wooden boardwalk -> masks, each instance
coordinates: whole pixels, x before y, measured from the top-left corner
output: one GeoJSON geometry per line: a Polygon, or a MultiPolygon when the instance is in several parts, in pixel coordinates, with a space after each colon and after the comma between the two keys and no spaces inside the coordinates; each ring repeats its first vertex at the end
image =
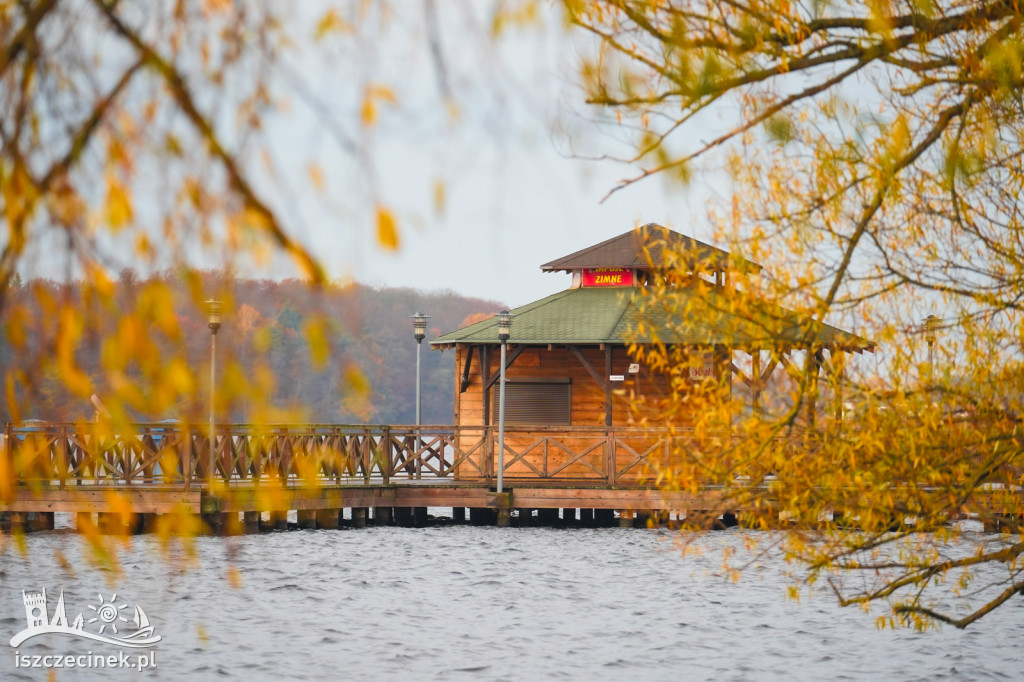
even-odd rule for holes
{"type": "Polygon", "coordinates": [[[652,482],[678,449],[727,447],[729,436],[714,438],[680,430],[602,427],[505,429],[504,493],[495,492],[497,469],[497,429],[479,427],[356,425],[222,426],[211,443],[208,432],[169,424],[137,424],[128,433],[115,433],[97,424],[32,423],[6,426],[1,461],[7,484],[0,491],[0,525],[10,528],[52,529],[54,513],[75,513],[79,526],[90,523],[110,532],[133,532],[154,528],[161,515],[196,515],[213,532],[257,532],[263,526],[287,528],[287,513],[294,512],[300,527],[378,524],[424,525],[429,508],[452,508],[452,519],[488,523],[529,525],[534,517],[588,525],[643,525],[647,518],[679,518],[721,508],[721,494],[709,488],[699,494],[659,489],[652,482]]]}
{"type": "Polygon", "coordinates": [[[297,511],[300,525],[330,527],[347,522],[360,526],[368,516],[380,523],[406,519],[408,512],[421,521],[427,508],[451,507],[454,520],[468,516],[500,523],[513,513],[522,522],[536,510],[562,510],[562,518],[578,509],[580,519],[641,519],[647,514],[707,507],[714,497],[658,490],[650,483],[658,458],[665,457],[683,436],[656,429],[610,428],[506,429],[505,493],[495,493],[497,429],[480,427],[357,425],[295,425],[261,428],[237,424],[219,428],[212,449],[209,433],[172,424],[137,424],[127,433],[114,433],[96,424],[39,423],[6,426],[2,461],[16,485],[0,494],[0,508],[14,525],[49,527],[53,513],[116,515],[129,508],[141,527],[151,523],[149,516],[176,513],[198,514],[213,527],[228,527],[243,518],[251,531],[267,513],[278,527],[284,512],[297,511]]]}

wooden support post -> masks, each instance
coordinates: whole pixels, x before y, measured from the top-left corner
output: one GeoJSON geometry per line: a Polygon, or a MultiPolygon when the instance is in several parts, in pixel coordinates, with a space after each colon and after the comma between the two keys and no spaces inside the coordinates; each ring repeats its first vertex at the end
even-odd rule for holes
{"type": "Polygon", "coordinates": [[[557,525],[559,520],[559,513],[557,508],[539,508],[537,511],[537,517],[538,525],[547,526],[557,525]]]}
{"type": "Polygon", "coordinates": [[[413,526],[417,528],[423,528],[429,525],[429,520],[427,507],[415,507],[413,510],[413,526]]]}
{"type": "Polygon", "coordinates": [[[316,527],[329,530],[337,530],[339,526],[340,514],[340,509],[322,509],[316,511],[316,527]]]}
{"type": "Polygon", "coordinates": [[[32,531],[41,531],[54,530],[55,521],[53,512],[36,512],[35,517],[31,523],[32,531]]]}
{"type": "Polygon", "coordinates": [[[225,535],[234,536],[238,536],[246,534],[244,522],[241,512],[234,511],[222,514],[224,518],[222,527],[225,535]]]}
{"type": "Polygon", "coordinates": [[[159,520],[159,514],[152,513],[139,514],[141,523],[140,532],[144,534],[149,534],[157,532],[159,520]]]}
{"type": "Polygon", "coordinates": [[[496,521],[496,516],[493,509],[485,508],[479,508],[475,507],[470,509],[469,515],[470,517],[470,523],[473,525],[493,525],[496,521]]]}
{"type": "Polygon", "coordinates": [[[452,516],[453,522],[458,523],[464,523],[466,520],[466,507],[453,507],[452,512],[452,516]]]}
{"type": "Polygon", "coordinates": [[[213,512],[211,513],[204,513],[200,515],[204,535],[223,535],[225,532],[224,523],[225,521],[223,513],[213,512]]]}
{"type": "Polygon", "coordinates": [[[511,508],[503,507],[496,510],[497,518],[496,522],[499,527],[511,527],[511,508]]]}
{"type": "Polygon", "coordinates": [[[373,507],[373,521],[375,526],[390,526],[392,523],[392,507],[373,507]]]}
{"type": "Polygon", "coordinates": [[[368,508],[351,508],[352,525],[353,527],[359,529],[365,528],[367,524],[368,508]]]}
{"type": "Polygon", "coordinates": [[[270,513],[270,523],[272,530],[279,530],[283,531],[288,529],[287,511],[281,510],[272,510],[270,513]]]}
{"type": "Polygon", "coordinates": [[[259,534],[260,530],[260,519],[261,513],[257,511],[249,511],[243,513],[243,528],[245,534],[259,534]]]}
{"type": "Polygon", "coordinates": [[[596,524],[600,527],[611,527],[615,525],[614,509],[595,509],[594,512],[596,524]]]}
{"type": "Polygon", "coordinates": [[[299,529],[316,529],[316,519],[315,512],[310,510],[303,510],[297,510],[297,524],[299,529]]]}
{"type": "Polygon", "coordinates": [[[12,511],[10,514],[10,528],[12,533],[25,533],[31,530],[28,523],[28,514],[25,512],[18,512],[12,511]]]}
{"type": "Polygon", "coordinates": [[[619,512],[619,528],[632,528],[634,524],[634,519],[635,515],[634,512],[627,510],[623,510],[619,512]]]}
{"type": "Polygon", "coordinates": [[[92,512],[78,512],[76,515],[76,530],[80,533],[85,533],[90,531],[95,528],[96,524],[92,512]]]}
{"type": "Polygon", "coordinates": [[[613,348],[610,343],[605,346],[605,374],[604,378],[605,388],[605,426],[612,426],[612,383],[611,379],[613,363],[613,348]]]}
{"type": "Polygon", "coordinates": [[[413,523],[412,514],[412,509],[407,507],[395,507],[394,509],[395,525],[402,527],[412,527],[413,523]]]}
{"type": "Polygon", "coordinates": [[[121,520],[120,514],[100,512],[97,515],[97,528],[101,534],[123,534],[124,529],[121,520]]]}

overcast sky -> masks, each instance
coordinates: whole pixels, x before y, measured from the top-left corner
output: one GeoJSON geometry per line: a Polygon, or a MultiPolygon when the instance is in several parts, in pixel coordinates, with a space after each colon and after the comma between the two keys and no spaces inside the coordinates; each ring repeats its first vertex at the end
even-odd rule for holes
{"type": "MultiPolygon", "coordinates": [[[[657,222],[704,240],[711,239],[704,217],[709,180],[699,177],[689,189],[654,178],[600,201],[618,180],[637,171],[612,160],[586,161],[579,155],[620,151],[613,129],[596,127],[590,119],[603,114],[587,105],[574,79],[587,38],[567,33],[554,13],[543,24],[512,31],[495,46],[475,22],[482,17],[455,12],[442,17],[440,39],[449,84],[460,110],[456,120],[446,113],[418,13],[388,30],[386,46],[375,42],[356,57],[364,79],[393,84],[398,97],[396,107],[381,107],[381,122],[356,141],[373,155],[373,183],[366,184],[365,171],[343,153],[320,153],[325,140],[319,127],[285,124],[277,138],[281,152],[314,155],[325,167],[335,196],[364,191],[378,196],[335,213],[289,211],[295,202],[282,207],[305,240],[327,264],[332,277],[349,277],[374,286],[406,286],[429,290],[449,290],[520,306],[569,286],[568,275],[541,273],[540,264],[650,222],[657,222]],[[374,241],[371,212],[375,199],[397,210],[402,239],[398,253],[383,251],[374,241]],[[438,178],[445,183],[444,211],[436,212],[433,187],[438,178]]],[[[351,90],[339,84],[339,73],[317,57],[302,67],[311,89],[319,93],[338,92],[328,105],[339,113],[352,106],[351,90]]]]}
{"type": "MultiPolygon", "coordinates": [[[[594,121],[610,115],[586,104],[577,79],[581,55],[593,50],[590,36],[566,30],[557,3],[539,3],[542,19],[492,38],[490,27],[492,3],[473,0],[438,1],[436,53],[431,47],[423,3],[382,20],[381,5],[355,2],[343,6],[356,30],[318,42],[311,37],[326,5],[311,1],[288,11],[296,47],[277,65],[268,82],[280,109],[264,114],[261,140],[239,149],[233,126],[239,96],[231,84],[198,90],[199,103],[244,162],[245,171],[288,230],[310,248],[334,280],[352,279],[368,285],[454,291],[516,307],[566,288],[568,275],[541,273],[539,265],[649,222],[657,222],[710,242],[705,203],[716,184],[711,175],[697,175],[687,189],[655,177],[600,201],[618,181],[639,170],[612,160],[588,161],[584,157],[626,152],[623,129],[594,121]],[[392,253],[376,244],[374,210],[385,205],[397,216],[402,248],[392,253]],[[361,124],[360,109],[367,87],[383,85],[395,93],[396,103],[378,102],[378,120],[371,128],[361,124]],[[308,171],[313,164],[323,169],[324,188],[315,191],[308,171]],[[435,185],[445,186],[443,211],[436,206],[435,185]]],[[[58,230],[33,243],[20,268],[23,277],[79,278],[83,275],[58,230]]],[[[139,163],[136,221],[155,238],[160,259],[163,227],[160,198],[163,157],[155,155],[139,163]]],[[[132,233],[101,232],[102,265],[115,274],[129,266],[142,272],[178,266],[177,251],[147,268],[134,254],[132,233]]],[[[290,263],[280,258],[268,263],[244,263],[236,270],[242,277],[279,278],[296,275],[290,263]]],[[[186,259],[199,268],[216,268],[237,255],[226,247],[220,252],[195,240],[186,259]]],[[[181,54],[179,64],[190,64],[189,54],[181,54]]]]}

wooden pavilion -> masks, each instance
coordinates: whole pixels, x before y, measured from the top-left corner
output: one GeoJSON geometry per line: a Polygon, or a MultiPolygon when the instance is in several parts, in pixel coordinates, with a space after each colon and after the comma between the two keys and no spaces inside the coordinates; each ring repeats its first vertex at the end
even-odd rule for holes
{"type": "MultiPolygon", "coordinates": [[[[735,286],[741,275],[760,271],[760,265],[658,225],[648,224],[540,266],[544,272],[566,272],[572,275],[570,288],[512,310],[514,318],[507,349],[505,423],[511,437],[506,439],[506,476],[515,479],[550,478],[553,470],[568,478],[587,478],[596,468],[581,452],[588,447],[582,431],[628,428],[638,423],[635,397],[669,396],[673,375],[648,369],[629,352],[629,347],[660,341],[685,356],[692,385],[711,382],[731,398],[733,376],[748,386],[755,407],[774,370],[780,366],[796,373],[788,354],[801,350],[813,353],[816,363],[825,373],[843,365],[832,361],[838,353],[871,350],[871,342],[836,327],[800,317],[790,311],[746,295],[735,286]],[[682,262],[686,277],[666,289],[660,273],[665,267],[682,262]],[[750,354],[749,374],[743,372],[733,359],[736,352],[750,354]]],[[[499,342],[496,317],[442,335],[430,342],[435,349],[455,349],[456,361],[454,422],[467,440],[480,437],[470,427],[488,428],[498,423],[499,342]]],[[[617,459],[634,457],[648,446],[636,441],[617,459]]],[[[477,463],[456,473],[462,478],[472,478],[481,473],[477,463]]],[[[690,426],[684,414],[678,427],[690,426]]]]}
{"type": "Polygon", "coordinates": [[[453,521],[469,518],[508,526],[514,509],[518,525],[550,521],[562,509],[562,522],[601,525],[639,523],[644,514],[687,513],[718,509],[717,490],[660,490],[649,475],[682,452],[698,455],[729,443],[737,435],[717,432],[696,419],[702,400],[733,399],[734,378],[748,386],[752,410],[778,367],[800,375],[789,355],[798,350],[840,386],[843,353],[871,350],[870,341],[752,297],[744,283],[759,265],[652,223],[543,265],[543,271],[570,273],[570,288],[516,309],[506,357],[506,429],[499,435],[497,420],[499,338],[494,318],[468,326],[430,341],[435,348],[456,350],[455,425],[220,425],[209,431],[194,425],[138,424],[120,432],[107,424],[6,424],[0,458],[16,483],[0,495],[0,528],[53,528],[55,512],[74,512],[78,529],[110,528],[112,532],[158,527],[161,515],[199,514],[208,527],[223,532],[258,532],[264,513],[274,528],[288,528],[287,513],[294,509],[299,527],[336,528],[341,522],[365,526],[371,508],[374,524],[425,525],[428,507],[451,507],[453,521]],[[676,401],[678,423],[650,419],[635,407],[648,398],[676,401]],[[672,351],[672,371],[656,371],[637,358],[654,343],[672,351]],[[494,485],[501,466],[507,489],[494,485]]]}

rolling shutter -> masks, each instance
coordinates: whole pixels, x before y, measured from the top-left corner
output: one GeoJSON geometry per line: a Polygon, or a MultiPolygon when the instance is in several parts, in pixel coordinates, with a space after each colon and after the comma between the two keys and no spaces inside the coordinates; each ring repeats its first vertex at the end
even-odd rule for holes
{"type": "MultiPolygon", "coordinates": [[[[510,425],[542,425],[565,426],[571,425],[571,399],[570,383],[566,380],[561,381],[538,381],[534,382],[514,381],[506,381],[505,410],[505,424],[510,425]]],[[[498,385],[492,389],[492,417],[494,425],[498,423],[499,396],[498,385]]]]}

